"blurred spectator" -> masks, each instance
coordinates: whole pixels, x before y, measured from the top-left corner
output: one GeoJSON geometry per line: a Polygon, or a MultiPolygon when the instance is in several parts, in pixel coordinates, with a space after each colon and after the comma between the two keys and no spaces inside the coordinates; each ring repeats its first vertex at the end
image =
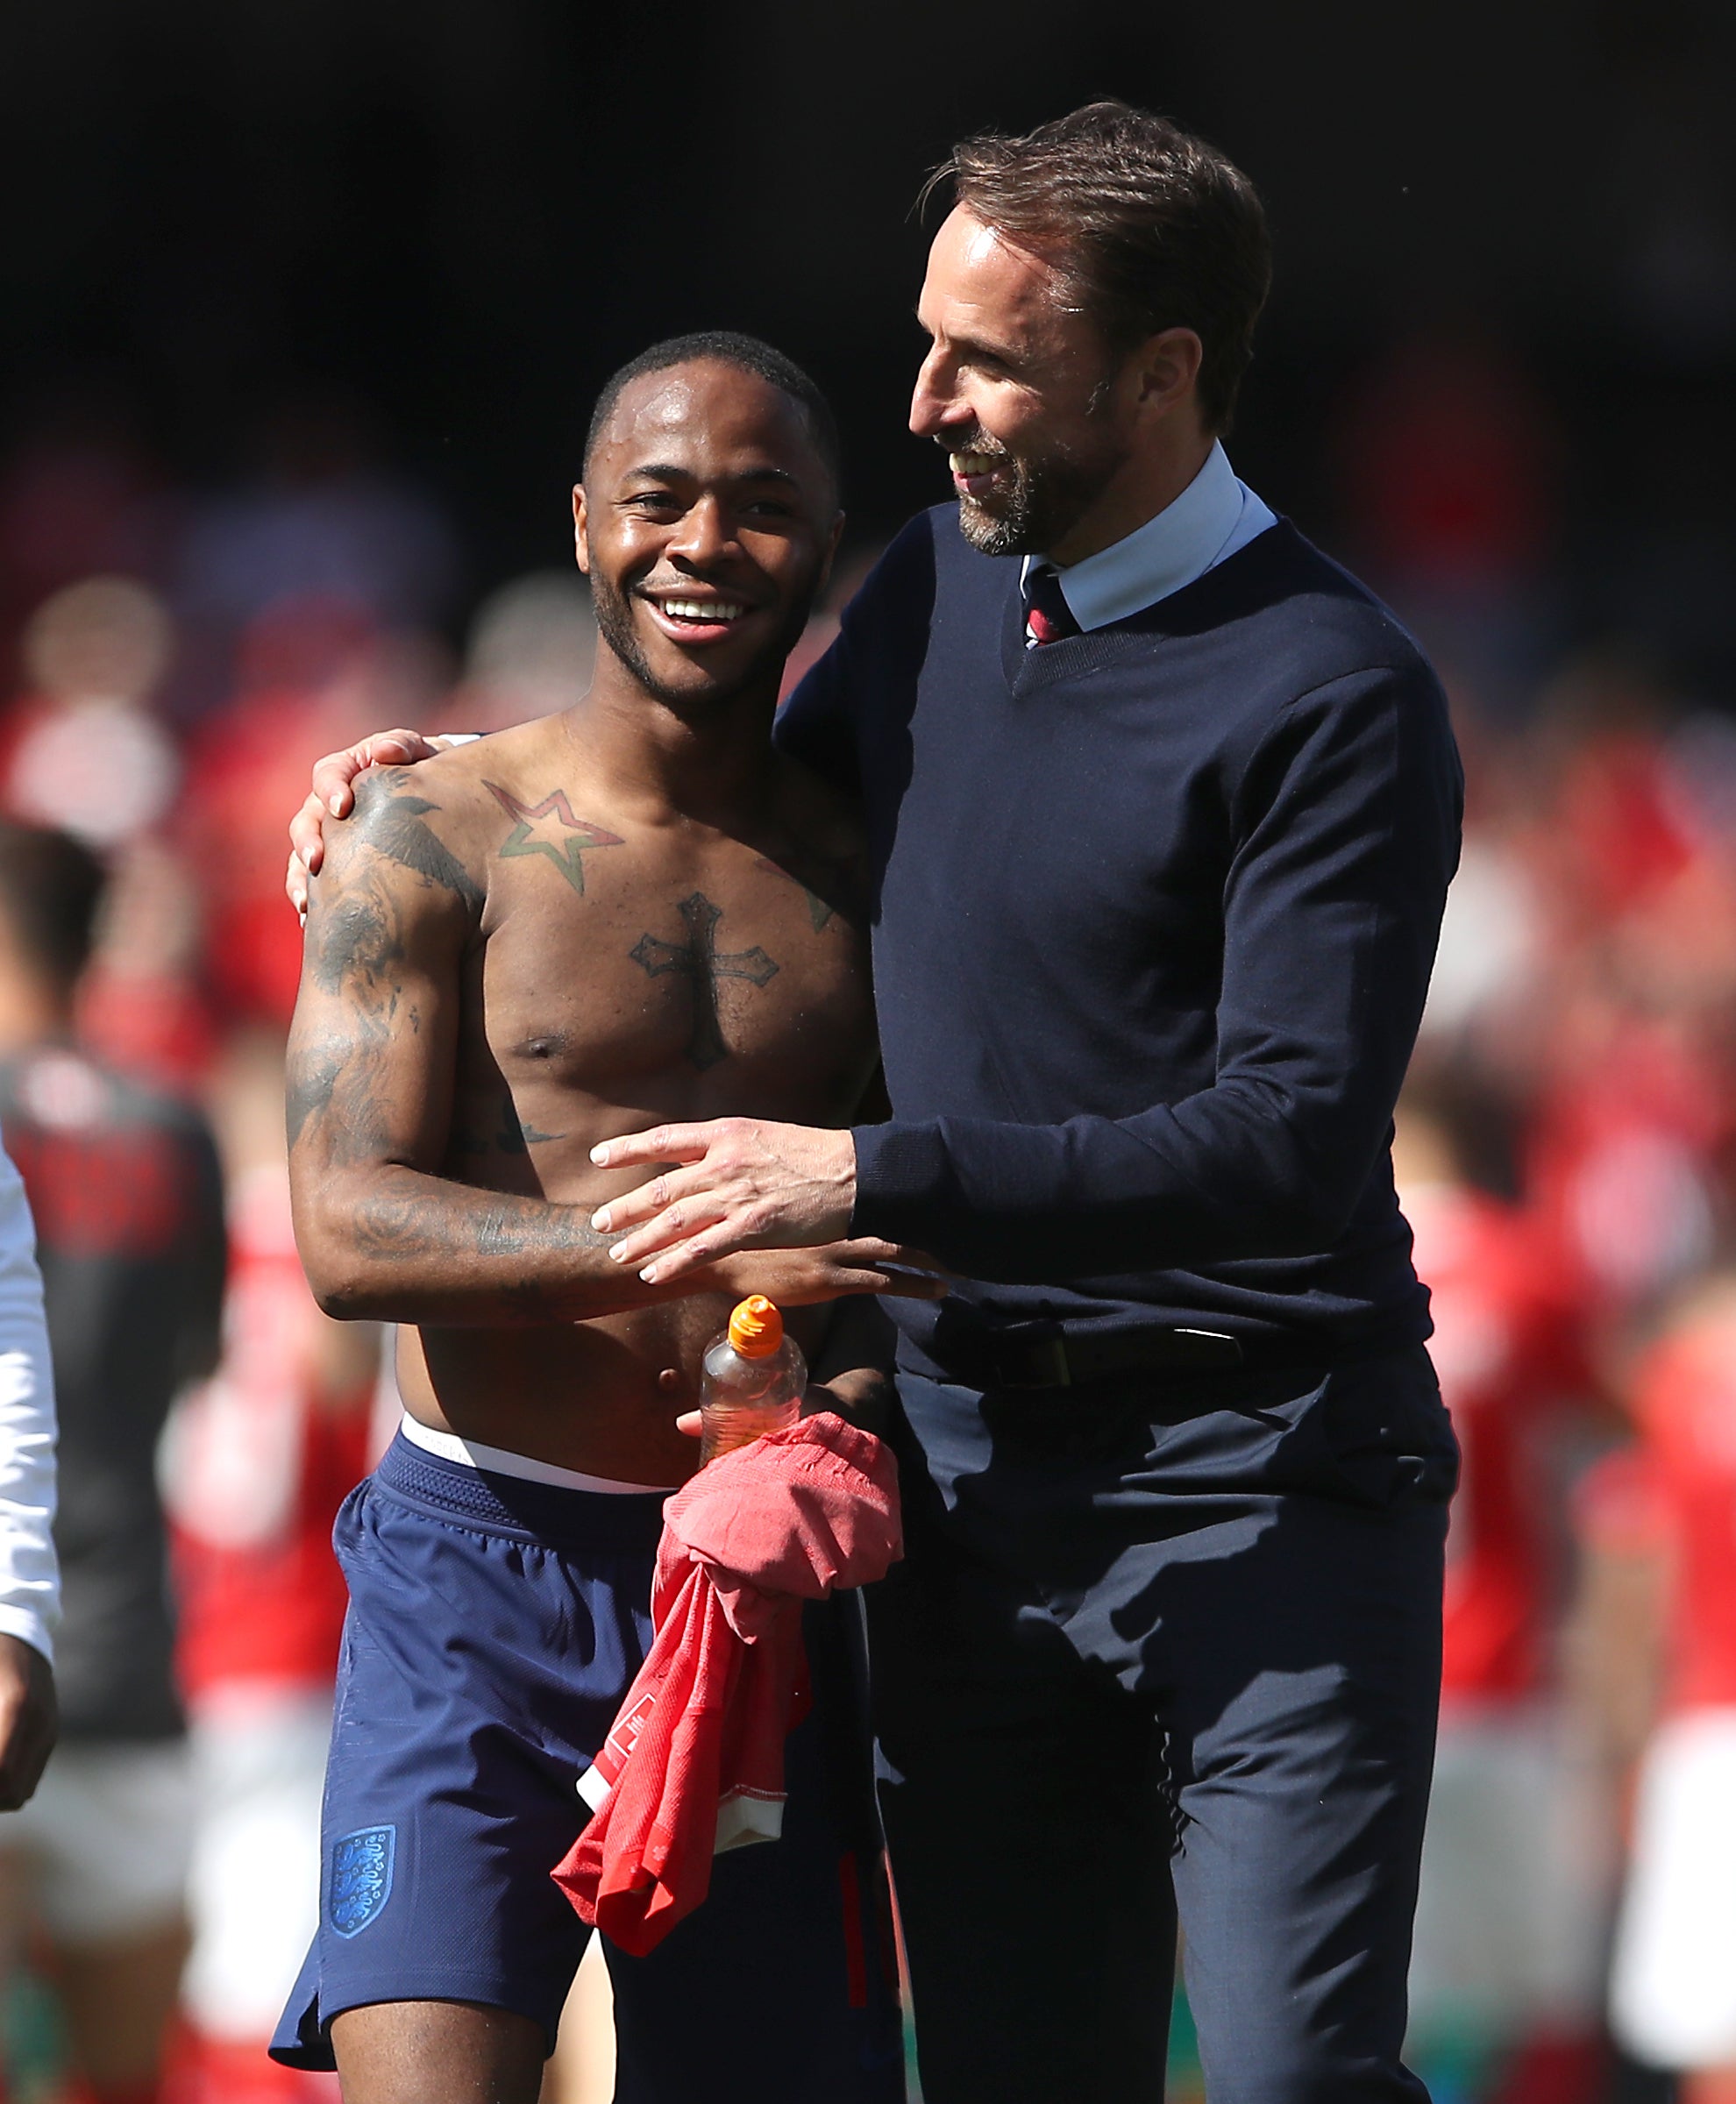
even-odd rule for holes
{"type": "Polygon", "coordinates": [[[229,681],[237,643],[260,617],[295,601],[343,609],[364,626],[395,630],[429,627],[448,611],[458,576],[457,550],[445,517],[435,506],[380,463],[362,410],[347,401],[309,396],[283,403],[261,432],[260,473],[252,486],[208,500],[196,508],[182,544],[176,604],[192,635],[196,659],[193,705],[199,713],[220,698],[229,681]]]}
{"type": "Polygon", "coordinates": [[[206,913],[205,978],[222,1012],[235,1020],[288,1027],[300,975],[301,937],[295,916],[283,907],[282,880],[288,849],[280,814],[300,804],[312,759],[381,725],[430,720],[446,683],[447,669],[437,645],[417,635],[387,635],[353,608],[336,602],[297,601],[279,604],[259,615],[241,639],[234,695],[202,726],[193,743],[180,842],[203,894],[206,913]]]}
{"type": "Polygon", "coordinates": [[[111,877],[96,956],[80,992],[80,1034],[93,1049],[127,1070],[183,1089],[209,1056],[206,1021],[196,987],[199,911],[196,892],[158,830],[173,805],[182,770],[174,738],[151,707],[174,650],[171,623],[162,601],[144,586],[124,578],[96,577],[66,586],[34,611],[22,642],[26,687],[0,729],[0,811],[30,822],[60,827],[105,856],[111,877]]]}
{"type": "Polygon", "coordinates": [[[1641,1444],[1619,1482],[1628,1554],[1650,1555],[1659,1582],[1643,1596],[1661,1610],[1656,1631],[1630,1630],[1630,1643],[1661,1663],[1660,1716],[1638,1773],[1631,1867],[1616,1942],[1611,2003],[1616,2036],[1643,2063],[1681,2071],[1683,2104],[1736,2104],[1736,1273],[1719,1270],[1686,1294],[1635,1369],[1630,1391],[1641,1444]]]}
{"type": "Polygon", "coordinates": [[[538,572],[509,582],[484,601],[472,621],[462,681],[445,702],[430,729],[489,732],[567,708],[589,689],[598,636],[587,579],[575,568],[538,572]]]}
{"type": "MultiPolygon", "coordinates": [[[[1449,1546],[1447,1677],[1441,1745],[1417,1941],[1417,2044],[1439,2093],[1499,2075],[1429,2058],[1438,1984],[1481,1980],[1515,2008],[1537,1984],[1539,1960],[1596,1966],[1604,1880],[1613,1888],[1626,1841],[1626,1782],[1656,1702],[1667,1518],[1647,1467],[1619,1454],[1573,1484],[1574,1445],[1538,1450],[1540,1402],[1587,1384],[1626,1395],[1633,1338],[1656,1325],[1661,1306],[1694,1295],[1736,1222],[1736,729],[1724,714],[1693,711],[1629,650],[1583,652],[1530,691],[1513,720],[1464,719],[1469,788],[1465,866],[1452,899],[1412,1089],[1453,1112],[1453,1150],[1511,1191],[1520,1205],[1483,1254],[1506,1307],[1540,1295],[1578,1333],[1579,1377],[1533,1368],[1512,1393],[1490,1389],[1482,1411],[1465,1406],[1466,1248],[1443,1235],[1433,1197],[1414,1192],[1416,1127],[1400,1119],[1399,1165],[1421,1273],[1434,1290],[1437,1361],[1468,1454],[1449,1546]],[[1529,1823],[1475,1802],[1460,1627],[1469,1573],[1483,1566],[1490,1475],[1528,1453],[1533,1465],[1511,1476],[1505,1529],[1545,1555],[1570,1510],[1580,1548],[1577,1603],[1563,1633],[1548,1584],[1533,1589],[1528,1641],[1545,1670],[1530,1713],[1547,1716],[1553,1655],[1562,1653],[1569,1678],[1557,1710],[1574,1728],[1533,1771],[1529,1823]],[[1519,1960],[1494,1929],[1455,1955],[1437,1903],[1444,1892],[1465,1921],[1532,1922],[1527,1958],[1519,1960]],[[1576,1835],[1565,1879],[1557,1844],[1576,1835]]],[[[1530,2104],[1560,2093],[1603,2104],[1583,2051],[1539,2059],[1538,2035],[1492,2094],[1530,2104]]],[[[1703,1567],[1675,1597],[1690,1643],[1705,1655],[1736,1640],[1736,1589],[1719,1590],[1703,1567]]],[[[1701,1466],[1702,1526],[1736,1544],[1736,1503],[1726,1479],[1701,1466]]],[[[1644,1948],[1639,1922],[1658,1816],[1642,1811],[1623,1950],[1644,1948]]],[[[1672,1414],[1656,1354],[1640,1380],[1647,1421],[1672,1414]]],[[[1639,2022],[1623,2021],[1619,2040],[1656,2064],[1666,2058],[1639,2022]]],[[[1668,1723],[1654,1759],[1667,1778],[1642,1796],[1668,1791],[1668,1723]]],[[[1578,1970],[1581,2031],[1593,1972],[1578,1970]]]]}
{"type": "Polygon", "coordinates": [[[181,1604],[180,1677],[190,1715],[200,1803],[190,1887],[193,1942],[182,2000],[189,2031],[174,2104],[251,2104],[335,2093],[336,2081],[276,2067],[265,2049],[317,1924],[319,1879],[319,1809],[345,1590],[330,1543],[337,1508],[368,1467],[368,1421],[381,1345],[374,1326],[335,1324],[320,1314],[307,1288],[293,1240],[283,1123],[282,1036],[256,1028],[233,1037],[217,1071],[212,1100],[229,1191],[230,1270],[221,1361],[211,1378],[181,1401],[162,1456],[181,1604]]]}
{"type": "Polygon", "coordinates": [[[196,874],[166,839],[153,836],[139,841],[113,864],[96,950],[80,992],[78,1027],[83,1042],[108,1063],[175,1093],[193,1094],[213,1055],[214,1020],[203,984],[205,904],[196,874]]]}
{"type": "Polygon", "coordinates": [[[181,505],[126,430],[125,419],[98,401],[71,399],[39,405],[22,439],[0,468],[0,678],[9,688],[17,674],[12,653],[25,617],[59,590],[92,575],[117,574],[160,584],[172,568],[181,518],[181,505]]]}
{"type": "Polygon", "coordinates": [[[1547,939],[1536,990],[1526,1182],[1611,1328],[1654,1306],[1706,1262],[1728,1215],[1729,1153],[1736,1131],[1736,1072],[1730,1059],[1736,1014],[1736,859],[1718,809],[1718,780],[1690,741],[1675,758],[1670,699],[1652,679],[1608,657],[1576,665],[1551,690],[1526,757],[1547,775],[1547,788],[1522,846],[1546,908],[1547,939]],[[1706,794],[1689,783],[1683,760],[1704,768],[1706,794]]]}
{"type": "Polygon", "coordinates": [[[1502,715],[1522,707],[1526,682],[1540,671],[1551,639],[1548,561],[1555,530],[1561,443],[1555,417],[1498,338],[1475,325],[1441,327],[1403,342],[1384,365],[1360,380],[1334,444],[1348,533],[1357,569],[1394,602],[1448,667],[1461,668],[1502,715]]]}
{"type": "Polygon", "coordinates": [[[4,795],[8,810],[26,821],[63,828],[98,850],[110,851],[130,842],[158,823],[170,807],[180,771],[173,741],[148,707],[167,668],[172,645],[172,627],[162,602],[144,586],[119,577],[93,577],[62,589],[36,609],[22,638],[26,697],[9,718],[4,795]]]}
{"type": "Polygon", "coordinates": [[[1462,1474],[1447,1546],[1442,1710],[1412,1970],[1410,2053],[1438,2104],[1497,2095],[1526,2104],[1569,2104],[1585,2096],[1597,2056],[1601,1905],[1608,1868],[1555,1695],[1552,1631],[1562,1589],[1556,1510],[1559,1470],[1548,1440],[1565,1412],[1582,1407],[1591,1386],[1578,1313],[1532,1220],[1473,1186],[1447,1102],[1413,1094],[1399,1107],[1394,1169],[1436,1327],[1429,1347],[1462,1447],[1462,1474]]]}
{"type": "Polygon", "coordinates": [[[176,1386],[214,1363],[224,1271],[223,1224],[217,1160],[209,1133],[190,1110],[97,1065],[72,1044],[76,987],[88,959],[103,880],[100,864],[70,835],[0,824],[0,1121],[34,1212],[60,1409],[60,1511],[54,1532],[62,1565],[64,1613],[57,1658],[62,1742],[38,1795],[4,1832],[4,1951],[9,1970],[32,1924],[45,1940],[65,2008],[73,2060],[99,2104],[141,2104],[157,2095],[159,2059],[185,1951],[183,1893],[195,1806],[182,1712],[174,1683],[163,1521],[153,1474],[155,1445],[176,1386]]]}

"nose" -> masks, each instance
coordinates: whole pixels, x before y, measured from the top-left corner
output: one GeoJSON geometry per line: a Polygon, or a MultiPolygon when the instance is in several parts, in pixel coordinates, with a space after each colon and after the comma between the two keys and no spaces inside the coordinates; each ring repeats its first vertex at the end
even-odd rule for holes
{"type": "Polygon", "coordinates": [[[717,496],[707,494],[688,508],[667,548],[671,556],[701,568],[733,549],[735,543],[734,529],[717,496]]]}
{"type": "Polygon", "coordinates": [[[956,388],[956,366],[937,345],[925,356],[915,380],[907,426],[915,437],[936,437],[949,424],[960,421],[956,388]]]}

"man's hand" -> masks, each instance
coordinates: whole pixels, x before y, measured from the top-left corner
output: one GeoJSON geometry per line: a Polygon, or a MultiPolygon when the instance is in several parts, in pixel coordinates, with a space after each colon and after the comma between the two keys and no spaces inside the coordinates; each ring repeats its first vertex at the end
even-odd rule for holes
{"type": "Polygon", "coordinates": [[[16,1810],[32,1797],[56,1739],[58,1726],[58,1710],[52,1670],[43,1654],[24,1640],[8,1634],[0,1634],[0,1810],[16,1810]]]}
{"type": "Polygon", "coordinates": [[[616,1262],[637,1267],[647,1283],[665,1284],[721,1258],[753,1248],[793,1248],[837,1241],[846,1234],[855,1200],[856,1160],[851,1133],[728,1117],[697,1124],[667,1126],[601,1143],[591,1150],[592,1162],[609,1168],[673,1162],[693,1165],[665,1173],[597,1211],[590,1224],[601,1233],[631,1231],[609,1253],[616,1262]]]}
{"type": "Polygon", "coordinates": [[[747,1251],[722,1259],[687,1276],[686,1283],[693,1292],[715,1289],[729,1292],[736,1300],[758,1292],[785,1309],[852,1297],[875,1296],[938,1300],[948,1292],[948,1282],[928,1255],[873,1238],[860,1238],[810,1247],[747,1251]]]}
{"type": "Polygon", "coordinates": [[[879,1435],[883,1432],[890,1418],[895,1391],[892,1375],[879,1368],[866,1368],[836,1373],[824,1382],[810,1382],[804,1396],[801,1415],[806,1418],[829,1410],[858,1428],[879,1435]]]}
{"type": "MultiPolygon", "coordinates": [[[[875,1367],[836,1373],[824,1382],[810,1381],[804,1394],[800,1414],[805,1418],[829,1411],[861,1429],[879,1435],[889,1419],[894,1390],[892,1375],[875,1367]]],[[[696,1439],[703,1435],[702,1412],[696,1408],[681,1412],[676,1418],[676,1430],[696,1439]]],[[[672,1368],[660,1376],[660,1383],[669,1393],[678,1390],[681,1376],[672,1368]]]]}
{"type": "Polygon", "coordinates": [[[350,748],[322,757],[313,766],[311,791],[290,822],[291,851],[284,885],[290,903],[304,921],[307,913],[309,878],[317,873],[324,857],[324,825],[327,816],[344,817],[353,806],[354,778],[371,766],[415,764],[445,749],[443,743],[410,729],[398,729],[370,735],[350,748]]]}

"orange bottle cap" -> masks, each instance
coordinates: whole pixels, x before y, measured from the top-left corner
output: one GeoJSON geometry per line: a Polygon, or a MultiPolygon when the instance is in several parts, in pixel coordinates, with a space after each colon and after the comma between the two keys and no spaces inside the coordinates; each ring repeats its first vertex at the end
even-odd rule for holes
{"type": "Polygon", "coordinates": [[[736,1305],[730,1315],[728,1332],[729,1342],[740,1356],[750,1359],[768,1356],[776,1352],[783,1341],[784,1326],[779,1308],[764,1295],[752,1295],[736,1305]]]}

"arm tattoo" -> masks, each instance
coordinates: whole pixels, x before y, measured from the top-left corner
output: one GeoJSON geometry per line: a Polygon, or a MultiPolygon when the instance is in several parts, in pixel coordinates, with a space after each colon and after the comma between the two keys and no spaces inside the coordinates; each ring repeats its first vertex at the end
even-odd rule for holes
{"type": "Polygon", "coordinates": [[[287,1130],[292,1150],[312,1127],[325,1141],[331,1166],[352,1166],[374,1157],[388,1142],[386,1070],[390,1038],[397,1019],[402,970],[406,958],[400,908],[376,862],[363,857],[352,861],[345,873],[345,888],[334,897],[316,894],[307,936],[307,970],[323,993],[343,999],[343,1013],[309,1043],[293,1044],[286,1069],[287,1130]]]}
{"type": "Polygon", "coordinates": [[[358,1201],[352,1219],[359,1245],[373,1255],[394,1261],[415,1262],[452,1255],[463,1244],[478,1257],[520,1258],[606,1249],[614,1239],[590,1227],[589,1204],[567,1207],[500,1194],[473,1194],[487,1199],[467,1221],[455,1224],[447,1201],[387,1190],[370,1190],[358,1201]]]}
{"type": "Polygon", "coordinates": [[[358,866],[352,873],[352,890],[317,916],[309,934],[310,970],[323,992],[338,995],[352,978],[377,990],[391,984],[391,971],[403,963],[406,956],[395,906],[375,875],[358,866]]]}
{"type": "Polygon", "coordinates": [[[293,1151],[310,1127],[324,1138],[329,1167],[352,1167],[376,1160],[391,1145],[391,1129],[385,1105],[384,1068],[387,1029],[366,1023],[350,1036],[328,1034],[293,1053],[286,1067],[286,1119],[288,1146],[293,1151]]]}
{"type": "MultiPolygon", "coordinates": [[[[334,895],[317,891],[307,939],[307,970],[322,992],[341,1000],[344,1012],[312,1041],[294,1048],[286,1070],[288,1133],[292,1149],[312,1126],[325,1140],[331,1165],[351,1166],[375,1158],[389,1143],[387,1065],[390,1040],[400,1019],[403,969],[407,957],[401,905],[374,857],[352,857],[345,871],[343,889],[334,895]]],[[[370,787],[366,838],[377,855],[402,863],[412,851],[429,863],[446,851],[421,822],[419,812],[433,807],[412,798],[392,799],[370,787]],[[414,806],[408,818],[390,818],[392,804],[414,806]],[[424,837],[420,845],[408,832],[412,828],[424,837]]],[[[419,1030],[419,1015],[405,1019],[419,1030]]]]}
{"type": "Polygon", "coordinates": [[[565,793],[555,789],[534,805],[526,805],[493,781],[483,784],[516,823],[496,852],[502,858],[540,855],[551,861],[580,897],[585,893],[585,878],[581,857],[584,850],[624,844],[621,837],[591,822],[575,818],[565,793]]]}
{"type": "Polygon", "coordinates": [[[440,807],[395,785],[391,769],[367,771],[356,779],[358,835],[380,854],[457,895],[471,911],[480,912],[486,897],[465,867],[424,822],[424,814],[438,810],[440,807]]]}
{"type": "Polygon", "coordinates": [[[646,932],[629,955],[651,977],[674,973],[686,979],[691,993],[693,1024],[685,1055],[701,1072],[721,1061],[729,1051],[722,1034],[717,998],[718,981],[725,978],[740,979],[763,988],[780,967],[759,945],[738,953],[721,953],[715,946],[715,930],[723,911],[698,891],[679,902],[677,909],[689,933],[686,944],[672,944],[646,932]]]}
{"type": "Polygon", "coordinates": [[[310,1118],[323,1115],[331,1104],[352,1048],[342,1041],[328,1037],[303,1048],[286,1065],[286,1113],[288,1147],[293,1150],[310,1118]]]}

